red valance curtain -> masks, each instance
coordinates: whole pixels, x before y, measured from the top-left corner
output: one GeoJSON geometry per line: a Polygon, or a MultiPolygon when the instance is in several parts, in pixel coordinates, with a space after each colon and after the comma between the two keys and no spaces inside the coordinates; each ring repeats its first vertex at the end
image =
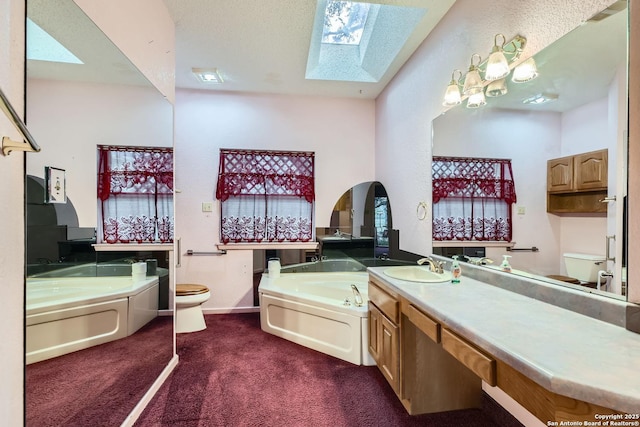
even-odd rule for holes
{"type": "Polygon", "coordinates": [[[443,157],[434,156],[432,162],[433,202],[436,203],[445,198],[450,197],[475,198],[492,198],[502,200],[509,204],[516,203],[515,187],[511,165],[511,161],[507,159],[443,157]]]}
{"type": "Polygon", "coordinates": [[[433,201],[433,240],[455,240],[512,241],[512,222],[511,205],[517,201],[510,159],[443,157],[434,156],[432,163],[433,201]]]}
{"type": "Polygon", "coordinates": [[[221,149],[216,195],[221,202],[221,239],[223,243],[236,242],[295,242],[312,240],[314,235],[313,224],[313,205],[315,197],[314,184],[314,152],[275,151],[230,149],[221,149]]]}
{"type": "Polygon", "coordinates": [[[220,161],[216,197],[223,202],[230,196],[251,195],[278,196],[291,196],[302,197],[310,203],[315,200],[314,187],[314,153],[309,152],[267,151],[220,149],[220,161]]]}
{"type": "Polygon", "coordinates": [[[174,225],[173,202],[173,148],[160,147],[105,146],[98,146],[98,174],[97,193],[98,199],[102,241],[107,243],[152,242],[172,242],[174,225]]]}

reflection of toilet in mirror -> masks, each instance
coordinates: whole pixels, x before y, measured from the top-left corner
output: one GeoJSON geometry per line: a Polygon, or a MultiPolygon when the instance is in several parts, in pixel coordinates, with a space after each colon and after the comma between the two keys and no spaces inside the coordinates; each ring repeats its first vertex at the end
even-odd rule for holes
{"type": "Polygon", "coordinates": [[[564,253],[563,256],[567,272],[567,276],[556,275],[547,277],[557,280],[569,283],[578,284],[591,287],[595,287],[598,280],[598,272],[605,269],[605,257],[601,255],[596,255],[580,253],[564,253]]]}
{"type": "Polygon", "coordinates": [[[200,331],[206,329],[206,325],[201,305],[210,298],[210,292],[207,286],[195,284],[178,284],[176,287],[176,296],[175,300],[176,312],[176,333],[182,333],[200,331]]]}

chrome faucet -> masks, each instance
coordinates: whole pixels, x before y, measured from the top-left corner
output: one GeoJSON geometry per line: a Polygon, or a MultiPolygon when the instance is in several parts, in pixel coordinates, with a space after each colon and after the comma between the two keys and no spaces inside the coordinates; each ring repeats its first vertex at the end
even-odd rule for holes
{"type": "Polygon", "coordinates": [[[359,307],[364,305],[364,301],[356,285],[351,283],[351,287],[354,295],[354,305],[359,307]]]}
{"type": "Polygon", "coordinates": [[[424,263],[428,263],[430,267],[430,271],[440,274],[444,272],[443,266],[445,262],[433,260],[431,257],[426,257],[418,260],[417,263],[419,265],[423,265],[424,263]]]}
{"type": "Polygon", "coordinates": [[[471,264],[476,265],[480,265],[493,264],[493,260],[487,257],[476,258],[474,257],[467,257],[467,258],[471,264]]]}

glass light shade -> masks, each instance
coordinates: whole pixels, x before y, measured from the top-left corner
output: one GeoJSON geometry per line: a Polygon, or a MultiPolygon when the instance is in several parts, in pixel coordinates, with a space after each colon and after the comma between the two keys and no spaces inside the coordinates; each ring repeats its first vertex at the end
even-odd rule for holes
{"type": "Polygon", "coordinates": [[[510,71],[508,62],[501,48],[497,46],[494,46],[494,50],[490,55],[487,61],[486,69],[485,74],[485,80],[492,81],[501,79],[507,76],[510,71]]]}
{"type": "Polygon", "coordinates": [[[477,67],[473,66],[470,69],[465,78],[463,90],[464,95],[469,96],[479,93],[483,92],[483,82],[481,78],[477,67]]]}
{"type": "Polygon", "coordinates": [[[522,83],[527,82],[536,78],[538,74],[537,68],[533,57],[531,57],[520,64],[514,69],[512,77],[512,81],[516,83],[522,83]]]}
{"type": "Polygon", "coordinates": [[[457,105],[461,103],[461,95],[459,87],[457,83],[453,79],[446,89],[443,102],[443,106],[448,107],[457,105]]]}
{"type": "Polygon", "coordinates": [[[486,88],[486,96],[492,97],[496,97],[501,96],[507,94],[508,90],[506,84],[506,77],[501,79],[492,81],[486,88]]]}
{"type": "Polygon", "coordinates": [[[479,91],[481,92],[469,96],[467,103],[467,108],[478,108],[482,106],[486,105],[486,101],[485,96],[483,91],[479,91]]]}

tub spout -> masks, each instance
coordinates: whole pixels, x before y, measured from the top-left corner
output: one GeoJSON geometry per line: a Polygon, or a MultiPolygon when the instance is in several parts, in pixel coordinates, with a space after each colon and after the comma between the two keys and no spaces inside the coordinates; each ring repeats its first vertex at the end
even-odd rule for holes
{"type": "Polygon", "coordinates": [[[364,305],[364,302],[362,297],[356,285],[351,283],[351,287],[354,295],[354,305],[359,307],[364,305]]]}

